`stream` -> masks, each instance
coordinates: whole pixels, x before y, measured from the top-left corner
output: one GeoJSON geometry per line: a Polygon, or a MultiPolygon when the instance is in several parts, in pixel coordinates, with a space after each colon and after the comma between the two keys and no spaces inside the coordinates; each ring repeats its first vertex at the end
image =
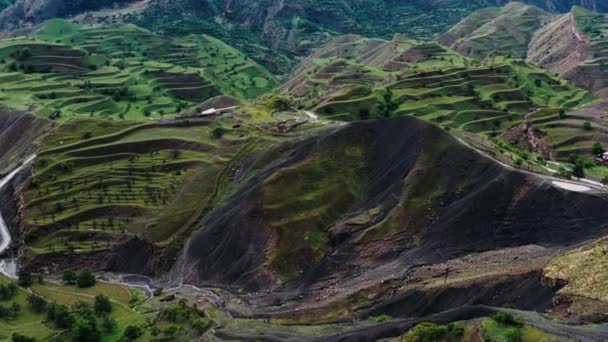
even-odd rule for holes
{"type": "MultiPolygon", "coordinates": [[[[0,256],[9,248],[12,241],[11,235],[5,220],[4,219],[0,211],[0,256]]],[[[17,269],[17,265],[16,258],[9,257],[0,259],[0,273],[8,276],[14,278],[16,277],[17,269]]],[[[32,155],[26,159],[23,163],[0,181],[0,191],[24,168],[33,160],[35,159],[36,155],[32,155]]]]}

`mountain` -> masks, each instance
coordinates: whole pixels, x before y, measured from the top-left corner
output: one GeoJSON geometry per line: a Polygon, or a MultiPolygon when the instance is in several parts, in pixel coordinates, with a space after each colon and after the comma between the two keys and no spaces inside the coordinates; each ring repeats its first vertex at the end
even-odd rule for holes
{"type": "Polygon", "coordinates": [[[537,32],[530,45],[528,55],[529,60],[557,73],[602,97],[608,96],[608,84],[605,80],[608,75],[608,63],[606,45],[608,41],[606,37],[608,30],[608,16],[588,11],[577,6],[570,14],[561,16],[541,30],[537,32]]]}
{"type": "Polygon", "coordinates": [[[54,19],[29,31],[27,35],[0,40],[1,78],[3,82],[1,103],[63,121],[75,116],[117,116],[130,120],[137,116],[157,117],[165,114],[178,112],[218,95],[228,95],[250,100],[270,90],[278,83],[272,74],[237,50],[212,37],[201,35],[174,39],[157,35],[132,25],[92,25],[82,26],[59,19],[54,19]]]}
{"type": "MultiPolygon", "coordinates": [[[[94,21],[108,23],[117,20],[131,22],[162,34],[173,34],[203,33],[222,39],[232,46],[244,51],[261,64],[275,72],[286,73],[293,65],[294,57],[307,55],[311,50],[325,42],[331,35],[353,33],[388,39],[395,33],[402,33],[416,39],[430,39],[443,32],[473,11],[489,6],[503,5],[511,1],[503,0],[448,1],[444,0],[421,1],[367,0],[346,1],[342,0],[310,0],[288,3],[276,0],[234,1],[204,0],[166,0],[144,1],[126,0],[84,1],[48,0],[19,0],[0,14],[0,28],[9,29],[36,24],[53,17],[74,17],[83,22],[94,21]],[[94,11],[108,7],[113,10],[94,11]]],[[[574,4],[598,11],[608,11],[608,6],[603,1],[589,0],[531,0],[526,2],[554,12],[567,12],[574,4]]]]}
{"type": "MultiPolygon", "coordinates": [[[[560,15],[573,1],[434,1],[310,0],[290,2],[276,0],[80,2],[18,1],[3,12],[18,29],[4,32],[0,41],[0,176],[0,281],[0,340],[131,341],[175,340],[314,341],[607,341],[608,296],[605,292],[608,225],[608,167],[599,157],[608,143],[607,104],[601,101],[606,15],[578,7],[560,15]],[[449,31],[435,40],[429,38],[439,31],[449,31]]],[[[603,2],[584,1],[584,5],[600,10],[603,2]]]]}
{"type": "Polygon", "coordinates": [[[550,15],[537,8],[513,3],[502,8],[489,8],[473,13],[447,32],[436,39],[440,43],[466,55],[481,58],[487,58],[497,54],[502,55],[511,55],[526,59],[556,73],[601,97],[608,95],[604,62],[605,56],[605,34],[608,21],[607,15],[590,11],[580,7],[574,7],[570,13],[559,15],[550,15]]]}
{"type": "Polygon", "coordinates": [[[0,27],[5,30],[17,29],[26,25],[37,24],[48,19],[62,17],[66,17],[87,11],[118,5],[123,5],[136,1],[132,0],[104,0],[98,1],[76,0],[12,0],[12,4],[3,6],[3,10],[0,14],[0,27]]]}
{"type": "MultiPolygon", "coordinates": [[[[171,33],[184,33],[203,30],[226,40],[235,46],[245,49],[238,41],[244,41],[253,36],[257,44],[281,51],[288,57],[295,55],[305,55],[313,48],[326,41],[329,35],[349,33],[355,33],[373,37],[388,38],[395,33],[402,33],[413,38],[428,39],[439,34],[468,14],[478,9],[491,5],[500,5],[510,2],[505,0],[449,1],[444,0],[422,1],[384,1],[362,0],[353,1],[333,0],[314,1],[310,0],[287,4],[279,1],[234,1],[226,2],[214,1],[198,2],[190,0],[160,1],[153,4],[135,22],[151,29],[158,29],[171,33]],[[204,13],[205,15],[180,16],[175,13],[204,13]]],[[[530,1],[548,10],[559,11],[568,11],[576,1],[530,1]]],[[[600,1],[584,1],[580,4],[592,9],[607,11],[608,6],[600,1]]],[[[252,52],[255,59],[266,65],[279,63],[275,60],[267,60],[267,54],[262,53],[258,54],[256,50],[252,52]]]]}
{"type": "Polygon", "coordinates": [[[444,34],[437,38],[438,42],[470,56],[490,56],[494,54],[509,54],[521,58],[526,58],[528,47],[533,36],[539,29],[552,19],[549,14],[536,7],[525,5],[521,3],[514,2],[500,8],[489,8],[478,11],[472,14],[444,34]]]}

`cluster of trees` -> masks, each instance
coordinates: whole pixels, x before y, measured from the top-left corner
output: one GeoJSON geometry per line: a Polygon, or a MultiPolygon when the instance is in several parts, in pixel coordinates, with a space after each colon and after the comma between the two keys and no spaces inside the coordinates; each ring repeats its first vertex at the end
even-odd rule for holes
{"type": "Polygon", "coordinates": [[[97,295],[94,299],[94,303],[90,304],[83,301],[79,301],[70,307],[56,303],[50,303],[43,297],[34,293],[30,293],[27,298],[28,304],[32,310],[38,313],[46,313],[46,320],[58,329],[70,331],[72,341],[83,342],[93,342],[100,341],[103,334],[113,332],[117,325],[115,320],[109,316],[113,310],[112,304],[109,298],[104,295],[97,295]]]}
{"type": "Polygon", "coordinates": [[[0,284],[0,300],[4,301],[12,299],[15,295],[17,293],[18,287],[15,283],[11,282],[12,283],[4,284],[0,284]]]}
{"type": "Polygon", "coordinates": [[[21,307],[18,303],[14,302],[7,307],[0,305],[0,319],[7,320],[11,320],[17,318],[20,312],[21,308],[21,307]]]}
{"type": "Polygon", "coordinates": [[[199,335],[203,334],[211,327],[212,321],[206,317],[204,312],[199,310],[195,305],[189,307],[187,300],[182,298],[175,304],[170,305],[159,311],[156,316],[147,319],[146,328],[149,328],[152,336],[161,336],[167,338],[171,338],[188,333],[188,330],[182,326],[188,324],[191,331],[199,335]],[[164,321],[171,323],[160,328],[157,323],[164,321]]]}
{"type": "MultiPolygon", "coordinates": [[[[14,302],[8,306],[0,305],[0,319],[8,320],[13,319],[17,317],[21,309],[20,305],[14,302]]],[[[0,300],[5,301],[13,299],[17,293],[19,287],[13,282],[6,284],[0,284],[0,300]]]]}

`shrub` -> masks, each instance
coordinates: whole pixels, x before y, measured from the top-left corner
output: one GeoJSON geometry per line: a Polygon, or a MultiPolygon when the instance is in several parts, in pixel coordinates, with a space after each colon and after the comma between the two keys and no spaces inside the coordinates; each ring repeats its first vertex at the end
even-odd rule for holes
{"type": "Polygon", "coordinates": [[[33,278],[31,273],[24,270],[20,270],[18,273],[18,285],[24,287],[28,287],[32,285],[33,283],[33,278]]]}
{"type": "Polygon", "coordinates": [[[95,285],[96,283],[96,279],[94,274],[89,270],[84,270],[78,273],[77,278],[77,286],[81,288],[91,287],[95,285]]]}
{"type": "Polygon", "coordinates": [[[139,338],[143,333],[142,328],[138,326],[136,326],[130,325],[126,327],[124,332],[123,333],[123,337],[127,339],[129,341],[133,341],[139,338]]]}
{"type": "Polygon", "coordinates": [[[63,272],[62,279],[63,283],[66,284],[72,285],[76,284],[78,278],[76,273],[74,271],[70,270],[66,270],[63,272]]]}
{"type": "Polygon", "coordinates": [[[585,176],[585,166],[583,162],[579,160],[574,166],[572,170],[573,177],[574,176],[578,178],[584,178],[585,176]]]}
{"type": "Polygon", "coordinates": [[[593,129],[592,126],[591,122],[587,121],[583,123],[583,129],[589,131],[593,129]]]}
{"type": "Polygon", "coordinates": [[[375,321],[379,323],[381,323],[390,320],[390,316],[386,314],[383,314],[376,317],[375,316],[375,321]]]}
{"type": "Polygon", "coordinates": [[[228,130],[224,128],[220,127],[217,127],[213,129],[212,134],[215,139],[218,139],[222,137],[228,130]]]}
{"type": "Polygon", "coordinates": [[[11,337],[11,341],[14,342],[34,342],[37,340],[34,338],[19,334],[20,333],[13,333],[11,337]]]}
{"type": "Polygon", "coordinates": [[[12,282],[8,284],[0,284],[0,300],[8,300],[13,298],[16,293],[18,289],[17,285],[12,282]]]}
{"type": "Polygon", "coordinates": [[[592,151],[593,155],[602,155],[605,151],[605,150],[601,144],[599,143],[595,143],[592,148],[592,151]]]}
{"type": "Polygon", "coordinates": [[[62,329],[66,329],[71,327],[74,320],[74,317],[70,311],[66,306],[56,303],[52,303],[47,306],[47,320],[53,323],[57,328],[62,329]]]}
{"type": "Polygon", "coordinates": [[[505,312],[501,311],[492,316],[493,321],[494,320],[501,325],[509,326],[513,326],[518,327],[522,325],[522,323],[515,319],[512,314],[505,312]]]}
{"type": "Polygon", "coordinates": [[[452,339],[458,339],[464,335],[464,325],[457,323],[446,325],[439,325],[432,323],[424,322],[417,325],[404,339],[404,341],[410,342],[434,342],[449,338],[452,339]]]}
{"type": "Polygon", "coordinates": [[[29,305],[32,310],[39,313],[44,312],[46,308],[48,303],[46,299],[43,297],[37,294],[33,293],[29,293],[27,297],[27,301],[29,305]]]}
{"type": "Polygon", "coordinates": [[[209,329],[211,325],[211,321],[208,319],[204,318],[200,318],[195,320],[192,322],[192,328],[200,335],[201,335],[209,329]]]}
{"type": "Polygon", "coordinates": [[[523,164],[524,160],[522,158],[518,158],[515,160],[515,164],[517,167],[521,167],[523,164]]]}
{"type": "Polygon", "coordinates": [[[104,332],[109,333],[114,332],[114,329],[115,331],[117,325],[116,321],[112,318],[108,316],[104,316],[102,319],[101,326],[104,332]]]}
{"type": "Polygon", "coordinates": [[[101,335],[95,320],[90,318],[80,317],[75,322],[72,329],[72,337],[73,341],[80,342],[93,342],[100,341],[101,335]]]}
{"type": "Polygon", "coordinates": [[[100,294],[100,295],[95,296],[94,301],[94,310],[96,314],[101,315],[105,315],[111,313],[113,308],[110,300],[109,297],[100,294]]]}

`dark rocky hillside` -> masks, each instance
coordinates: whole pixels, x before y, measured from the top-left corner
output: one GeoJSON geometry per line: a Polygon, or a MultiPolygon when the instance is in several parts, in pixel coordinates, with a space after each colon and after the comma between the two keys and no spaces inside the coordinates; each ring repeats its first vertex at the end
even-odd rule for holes
{"type": "MultiPolygon", "coordinates": [[[[582,242],[606,234],[608,197],[600,193],[581,194],[557,188],[541,177],[507,168],[463,145],[443,130],[416,118],[404,118],[354,123],[301,141],[284,144],[244,161],[237,169],[231,194],[218,204],[188,242],[184,255],[172,272],[174,277],[189,284],[216,287],[243,294],[225,304],[233,315],[296,324],[316,324],[339,321],[361,320],[386,314],[394,318],[415,318],[448,322],[488,315],[480,305],[499,307],[510,303],[519,309],[544,311],[553,308],[563,283],[543,276],[543,267],[550,258],[582,242]]],[[[414,319],[400,325],[393,321],[326,338],[330,340],[374,340],[381,337],[397,336],[412,327],[414,319]]],[[[234,331],[220,329],[219,336],[244,339],[265,336],[273,340],[285,340],[291,335],[233,335],[234,331]]]]}

